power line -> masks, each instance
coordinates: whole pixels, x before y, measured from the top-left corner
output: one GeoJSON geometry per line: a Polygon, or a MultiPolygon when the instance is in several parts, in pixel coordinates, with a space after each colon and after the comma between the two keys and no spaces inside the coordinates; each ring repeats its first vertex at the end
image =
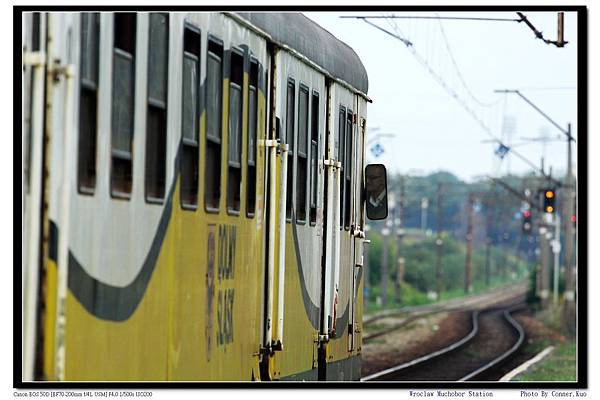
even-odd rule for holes
{"type": "Polygon", "coordinates": [[[397,19],[425,19],[448,20],[459,20],[482,21],[487,21],[510,22],[521,22],[521,19],[511,18],[498,18],[476,17],[459,17],[433,16],[399,16],[393,15],[395,16],[340,16],[340,18],[355,18],[364,19],[368,18],[375,19],[386,19],[390,18],[397,19]]]}
{"type": "Polygon", "coordinates": [[[490,107],[496,105],[498,101],[495,102],[485,103],[476,98],[466,83],[461,72],[456,62],[453,54],[450,48],[449,42],[442,24],[441,18],[438,20],[440,28],[441,33],[445,43],[447,51],[449,55],[455,70],[463,86],[471,97],[474,100],[480,105],[484,107],[490,107]]]}
{"type": "Polygon", "coordinates": [[[393,20],[397,16],[378,16],[376,18],[385,19],[391,27],[397,33],[393,33],[368,20],[374,17],[370,16],[351,17],[353,18],[360,19],[366,23],[404,43],[411,53],[417,60],[432,76],[444,90],[454,98],[481,127],[486,134],[500,145],[506,147],[514,155],[533,169],[541,173],[543,177],[558,185],[561,183],[556,180],[537,167],[537,165],[509,146],[505,145],[502,140],[498,138],[492,133],[490,128],[485,123],[467,103],[458,94],[455,89],[451,88],[443,77],[439,75],[417,51],[414,45],[406,36],[393,20]]]}
{"type": "Polygon", "coordinates": [[[559,91],[576,90],[577,88],[573,86],[564,86],[560,87],[522,87],[516,90],[525,91],[553,91],[551,90],[559,91]]]}

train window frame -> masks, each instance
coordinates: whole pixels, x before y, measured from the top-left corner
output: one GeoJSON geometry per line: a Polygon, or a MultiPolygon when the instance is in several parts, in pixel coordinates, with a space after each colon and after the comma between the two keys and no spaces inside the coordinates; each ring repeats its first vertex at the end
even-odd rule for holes
{"type": "Polygon", "coordinates": [[[198,27],[186,20],[183,26],[182,60],[181,95],[182,106],[181,113],[180,160],[179,164],[180,182],[180,206],[183,210],[190,211],[194,211],[198,209],[198,205],[200,194],[200,142],[201,138],[200,117],[201,107],[200,103],[201,95],[200,91],[201,85],[202,40],[201,31],[198,27]],[[196,89],[196,101],[193,126],[195,126],[195,139],[186,137],[184,124],[186,107],[184,107],[185,101],[184,86],[186,58],[195,63],[197,74],[197,83],[189,86],[196,89]],[[185,193],[184,180],[188,179],[193,183],[189,186],[195,188],[195,192],[185,193]],[[188,157],[191,161],[191,178],[188,178],[186,163],[188,157]],[[190,33],[188,35],[189,39],[186,38],[186,31],[190,33]],[[186,50],[186,46],[190,46],[190,48],[186,50]],[[187,199],[195,199],[190,201],[187,199]]]}
{"type": "Polygon", "coordinates": [[[296,116],[297,120],[297,136],[296,167],[295,175],[296,181],[296,203],[296,211],[295,215],[296,223],[303,226],[308,220],[307,205],[308,207],[307,196],[308,192],[307,188],[309,183],[308,174],[309,145],[310,123],[309,115],[310,105],[310,88],[300,80],[298,91],[297,110],[296,116]],[[306,108],[302,115],[301,104],[301,95],[306,94],[306,108]],[[301,179],[301,157],[304,161],[304,180],[301,179]],[[300,188],[301,182],[304,182],[304,196],[302,196],[300,188]],[[301,119],[304,119],[304,132],[301,131],[301,119]],[[301,145],[302,134],[306,142],[304,144],[304,150],[301,145]],[[303,214],[299,213],[303,210],[303,214]]]}
{"type": "Polygon", "coordinates": [[[342,104],[339,105],[338,120],[338,146],[337,159],[340,164],[340,182],[338,182],[338,186],[340,189],[338,195],[340,197],[339,202],[339,211],[340,219],[339,217],[340,230],[343,230],[344,226],[344,207],[345,181],[344,177],[345,167],[345,153],[346,119],[347,108],[342,104]]]}
{"type": "Polygon", "coordinates": [[[223,155],[223,123],[222,119],[224,95],[224,85],[225,67],[226,69],[224,43],[221,39],[214,35],[209,33],[207,37],[206,56],[206,81],[203,95],[205,99],[204,103],[205,115],[205,162],[204,197],[204,208],[207,213],[216,214],[220,212],[220,204],[222,197],[221,177],[222,173],[221,167],[223,155]],[[209,60],[217,61],[220,65],[220,70],[218,71],[220,78],[218,85],[220,97],[216,103],[216,109],[218,128],[216,129],[218,136],[212,135],[209,129],[209,112],[210,99],[208,99],[209,73],[209,60]],[[209,171],[211,157],[218,153],[215,164],[217,168],[216,182],[214,181],[215,177],[214,171],[209,171]],[[209,204],[208,199],[209,193],[216,193],[216,201],[209,204]],[[214,187],[208,186],[212,183],[214,187]],[[216,50],[219,54],[212,50],[216,50]]]}
{"type": "Polygon", "coordinates": [[[345,151],[345,161],[344,163],[346,168],[342,178],[345,180],[344,187],[345,190],[344,195],[344,230],[349,231],[352,220],[351,204],[352,202],[352,168],[353,164],[352,159],[353,146],[354,142],[353,138],[354,128],[354,114],[351,109],[347,108],[346,115],[346,132],[344,149],[345,151]]]}
{"type": "Polygon", "coordinates": [[[246,196],[246,217],[252,219],[256,215],[257,188],[256,184],[258,171],[257,167],[258,157],[258,132],[259,110],[258,103],[259,81],[259,60],[254,56],[250,54],[249,61],[248,97],[247,118],[247,147],[246,151],[247,157],[247,173],[246,196]],[[254,101],[255,112],[251,113],[251,102],[252,98],[254,101]],[[251,138],[254,142],[253,147],[251,144],[251,138]],[[253,160],[251,160],[251,155],[253,155],[253,160]]]}
{"type": "Polygon", "coordinates": [[[146,203],[153,204],[164,204],[166,193],[166,180],[168,137],[168,124],[167,120],[168,112],[169,76],[168,70],[169,66],[170,32],[170,22],[168,13],[149,13],[148,20],[148,58],[147,81],[146,136],[145,170],[144,193],[146,203]],[[164,69],[164,76],[151,76],[154,71],[153,54],[155,47],[152,42],[152,35],[153,17],[158,16],[164,17],[165,24],[164,41],[165,48],[163,53],[164,69]],[[150,82],[161,78],[164,79],[164,99],[155,98],[151,92],[151,87],[150,82]],[[155,113],[159,120],[160,127],[154,132],[151,123],[151,114],[155,113]],[[151,160],[149,156],[152,147],[160,149],[155,159],[151,160]],[[156,185],[159,189],[154,193],[149,193],[149,186],[156,185]],[[162,188],[161,185],[161,176],[162,178],[162,188]]]}
{"type": "Polygon", "coordinates": [[[309,157],[310,161],[310,170],[309,199],[308,203],[309,207],[309,222],[311,226],[315,226],[317,218],[318,196],[318,188],[319,178],[318,180],[319,164],[320,136],[319,126],[320,128],[320,94],[317,90],[313,90],[310,97],[310,144],[309,149],[310,153],[309,157]],[[315,106],[315,99],[316,101],[316,109],[315,106]]]}
{"type": "Polygon", "coordinates": [[[111,154],[110,179],[110,194],[112,199],[131,200],[133,189],[133,151],[134,153],[133,142],[135,131],[136,70],[137,34],[138,21],[136,13],[113,13],[112,70],[111,115],[111,142],[110,146],[111,154]],[[131,94],[129,130],[129,150],[118,149],[115,145],[117,130],[115,99],[118,80],[116,70],[117,60],[119,57],[130,61],[131,79],[130,88],[131,94]],[[132,48],[128,49],[117,47],[117,44],[128,44],[122,41],[126,35],[117,34],[117,17],[124,17],[127,15],[132,16],[134,21],[129,44],[132,48]],[[124,176],[116,175],[117,164],[119,169],[123,168],[124,176]],[[115,187],[122,185],[125,187],[115,187]]]}
{"type": "Polygon", "coordinates": [[[296,101],[296,80],[290,75],[287,80],[286,89],[286,107],[285,112],[286,120],[285,143],[288,144],[288,168],[286,180],[287,180],[286,203],[286,222],[291,224],[294,206],[294,190],[295,174],[293,173],[295,140],[296,136],[296,110],[297,106],[296,101]],[[293,90],[291,110],[289,105],[290,96],[290,86],[293,90]]]}
{"type": "Polygon", "coordinates": [[[235,216],[240,215],[243,202],[242,199],[242,188],[244,184],[243,175],[244,170],[243,161],[243,137],[244,133],[243,120],[244,94],[244,81],[246,58],[245,53],[241,48],[231,46],[230,53],[228,77],[229,79],[227,137],[227,181],[226,206],[227,214],[235,216]],[[234,97],[232,94],[232,89],[239,90],[239,110],[234,110],[234,97]],[[238,129],[237,131],[232,128],[232,115],[234,118],[237,113],[238,123],[238,129]],[[234,58],[237,58],[239,63],[239,72],[234,71],[234,58]],[[232,145],[237,145],[237,153],[235,149],[232,145]],[[237,181],[237,189],[233,186],[237,181]],[[234,176],[235,171],[240,176],[234,176]],[[239,77],[233,76],[239,73],[239,77]]]}
{"type": "MultiPolygon", "coordinates": [[[[98,98],[100,67],[100,13],[81,13],[80,18],[80,55],[79,88],[78,143],[77,189],[79,194],[86,195],[94,195],[96,186],[97,170],[98,109],[98,98]],[[95,37],[91,47],[83,46],[84,40],[83,22],[84,16],[96,19],[92,22],[94,25],[95,37]],[[85,123],[83,110],[84,92],[88,101],[87,95],[94,97],[89,99],[92,101],[93,117],[88,127],[92,134],[84,135],[84,127],[85,123]],[[84,58],[86,54],[91,57],[90,62],[95,70],[95,80],[88,79],[88,77],[84,77],[84,58]],[[84,168],[84,161],[87,161],[85,165],[89,168],[84,168]],[[87,182],[91,182],[88,186],[87,182]]],[[[29,162],[30,154],[30,143],[31,139],[28,140],[28,147],[27,162],[29,162]]],[[[27,181],[27,187],[29,190],[29,178],[27,181]]],[[[39,13],[35,13],[34,16],[37,14],[39,20],[39,13]]]]}

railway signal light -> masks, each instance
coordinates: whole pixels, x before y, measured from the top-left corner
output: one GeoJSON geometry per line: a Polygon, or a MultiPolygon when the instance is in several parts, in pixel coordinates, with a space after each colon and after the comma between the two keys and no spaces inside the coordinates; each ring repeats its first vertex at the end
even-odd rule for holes
{"type": "Polygon", "coordinates": [[[522,212],[523,216],[522,231],[527,234],[531,233],[532,227],[532,216],[530,211],[526,210],[522,212]]]}
{"type": "Polygon", "coordinates": [[[551,214],[555,212],[556,206],[556,193],[555,189],[544,189],[543,192],[543,207],[545,212],[551,214]]]}

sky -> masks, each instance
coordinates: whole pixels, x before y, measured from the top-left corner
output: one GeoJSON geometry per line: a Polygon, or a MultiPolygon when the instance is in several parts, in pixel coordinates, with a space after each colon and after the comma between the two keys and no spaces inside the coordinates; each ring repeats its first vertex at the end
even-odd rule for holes
{"type": "MultiPolygon", "coordinates": [[[[377,158],[368,150],[369,162],[383,162],[392,173],[424,174],[441,170],[452,172],[462,179],[470,181],[478,176],[511,173],[519,174],[531,172],[533,167],[511,154],[502,160],[493,154],[499,144],[489,142],[493,137],[500,138],[521,155],[539,167],[543,155],[547,173],[552,166],[553,176],[563,176],[566,169],[566,142],[562,133],[517,95],[494,93],[497,89],[517,89],[563,128],[572,123],[572,135],[577,138],[577,16],[575,12],[565,13],[565,40],[569,42],[564,48],[558,48],[540,41],[524,23],[508,22],[423,19],[395,19],[396,27],[391,26],[387,20],[370,20],[385,29],[411,41],[418,58],[399,40],[358,19],[339,16],[386,15],[391,13],[365,12],[340,12],[304,13],[353,48],[364,64],[369,77],[369,96],[373,101],[367,109],[368,140],[371,146],[379,142],[385,152],[377,158]],[[442,87],[440,80],[453,91],[472,114],[442,87]],[[548,136],[555,140],[546,144],[528,139],[548,136]],[[476,116],[488,129],[483,128],[472,115],[476,116]]],[[[557,12],[524,12],[527,17],[546,39],[557,40],[557,12]]],[[[433,16],[519,18],[515,12],[426,12],[396,11],[396,16],[433,16]]]]}

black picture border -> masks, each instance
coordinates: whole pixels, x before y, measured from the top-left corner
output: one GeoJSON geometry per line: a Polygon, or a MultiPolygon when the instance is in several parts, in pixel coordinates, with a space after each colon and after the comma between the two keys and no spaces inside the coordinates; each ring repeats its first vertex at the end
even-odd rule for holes
{"type": "MultiPolygon", "coordinates": [[[[13,77],[14,83],[13,104],[22,104],[21,84],[22,68],[22,13],[37,11],[43,12],[110,11],[170,11],[174,12],[249,11],[355,12],[359,11],[404,12],[408,11],[469,12],[518,11],[529,12],[576,12],[578,21],[577,40],[578,49],[577,58],[578,87],[577,138],[578,239],[576,249],[577,265],[582,266],[577,272],[577,321],[577,364],[578,380],[574,382],[388,382],[295,382],[288,381],[262,382],[107,382],[22,382],[22,316],[21,277],[22,229],[14,219],[14,237],[21,240],[14,240],[13,289],[13,388],[42,390],[49,389],[199,389],[225,388],[229,389],[300,388],[341,388],[372,389],[376,388],[423,389],[583,389],[588,388],[588,186],[588,41],[588,7],[578,5],[492,5],[488,6],[442,5],[422,5],[392,6],[388,5],[350,6],[310,6],[306,5],[276,6],[241,5],[237,6],[116,6],[50,6],[46,5],[32,6],[13,6],[13,77]]],[[[21,157],[21,120],[22,109],[13,105],[14,166],[13,175],[13,189],[21,180],[21,167],[16,163],[21,157]]],[[[21,192],[14,189],[14,205],[22,204],[21,192]]],[[[19,206],[14,206],[13,214],[17,215],[19,206]]]]}

